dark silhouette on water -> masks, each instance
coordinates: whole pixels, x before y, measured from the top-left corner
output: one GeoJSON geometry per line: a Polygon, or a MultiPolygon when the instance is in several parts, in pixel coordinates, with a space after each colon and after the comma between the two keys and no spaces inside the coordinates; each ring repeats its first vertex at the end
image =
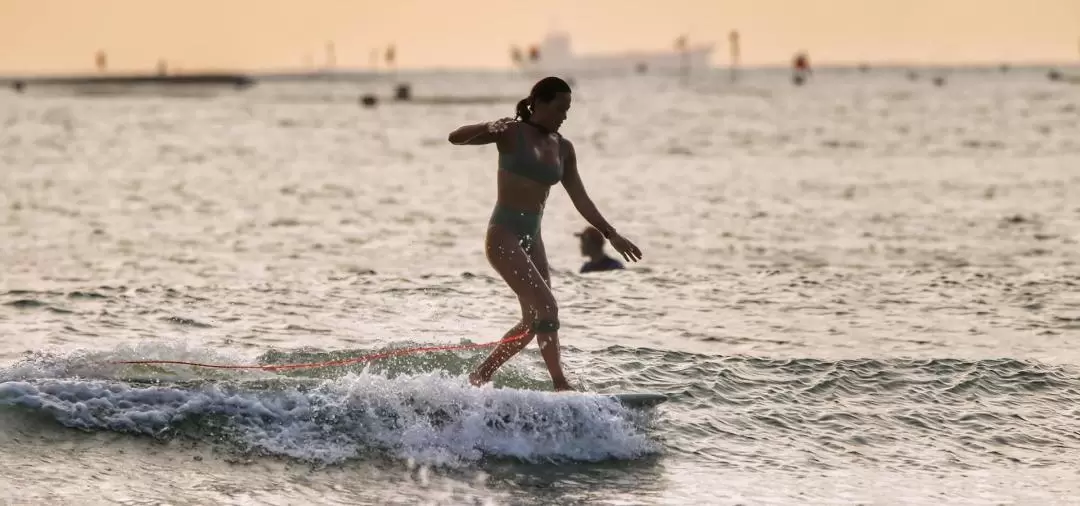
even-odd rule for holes
{"type": "Polygon", "coordinates": [[[602,233],[597,229],[591,226],[576,234],[580,239],[580,250],[582,255],[590,259],[580,267],[580,273],[596,272],[603,271],[624,269],[623,264],[616,259],[609,256],[604,252],[604,248],[606,241],[602,233]]]}

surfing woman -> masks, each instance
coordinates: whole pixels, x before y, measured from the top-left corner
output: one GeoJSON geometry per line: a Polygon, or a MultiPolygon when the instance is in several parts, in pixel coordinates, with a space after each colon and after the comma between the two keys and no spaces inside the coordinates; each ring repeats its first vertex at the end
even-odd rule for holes
{"type": "Polygon", "coordinates": [[[562,370],[558,338],[559,323],[557,303],[551,291],[549,269],[540,227],[543,211],[551,186],[561,183],[580,214],[606,237],[614,249],[628,261],[638,261],[642,255],[640,249],[622,236],[605,220],[587,194],[579,174],[573,144],[557,133],[571,105],[571,89],[565,81],[556,77],[546,77],[534,85],[529,96],[517,104],[517,117],[460,127],[449,134],[449,142],[456,145],[482,145],[495,143],[498,151],[497,200],[489,222],[485,240],[485,254],[490,263],[515,293],[521,306],[522,320],[505,334],[504,339],[521,336],[518,340],[501,343],[470,376],[470,383],[476,386],[489,382],[498,368],[536,338],[556,391],[572,390],[562,370]]]}

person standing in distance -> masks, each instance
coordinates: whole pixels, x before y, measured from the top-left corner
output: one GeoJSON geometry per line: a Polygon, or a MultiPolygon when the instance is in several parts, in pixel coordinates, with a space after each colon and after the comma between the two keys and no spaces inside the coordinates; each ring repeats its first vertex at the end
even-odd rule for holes
{"type": "Polygon", "coordinates": [[[580,273],[584,273],[624,269],[624,265],[618,260],[607,255],[604,250],[605,242],[605,238],[599,230],[590,226],[575,234],[580,240],[580,251],[582,255],[589,258],[580,268],[580,273]]]}

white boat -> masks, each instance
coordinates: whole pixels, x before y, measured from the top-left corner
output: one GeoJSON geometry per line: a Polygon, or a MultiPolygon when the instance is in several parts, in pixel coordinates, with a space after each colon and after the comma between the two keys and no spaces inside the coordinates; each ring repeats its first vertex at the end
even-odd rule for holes
{"type": "Polygon", "coordinates": [[[516,64],[523,70],[530,73],[565,74],[599,73],[612,74],[636,73],[641,74],[662,73],[666,74],[691,72],[697,69],[706,69],[711,67],[711,58],[714,48],[713,44],[688,45],[685,38],[678,39],[673,49],[665,51],[628,51],[616,53],[596,54],[574,54],[571,49],[570,36],[564,32],[554,32],[547,35],[541,42],[524,53],[517,48],[513,50],[512,56],[516,64]]]}

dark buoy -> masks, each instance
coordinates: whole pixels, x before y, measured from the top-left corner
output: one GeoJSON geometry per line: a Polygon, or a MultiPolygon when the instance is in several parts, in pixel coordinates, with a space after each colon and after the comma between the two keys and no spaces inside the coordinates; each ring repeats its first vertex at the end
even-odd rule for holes
{"type": "Polygon", "coordinates": [[[411,87],[408,83],[404,83],[397,86],[395,92],[395,99],[399,101],[407,101],[411,100],[411,87]]]}
{"type": "Polygon", "coordinates": [[[648,68],[646,63],[642,62],[641,62],[636,65],[636,72],[640,74],[644,74],[646,73],[648,68]]]}
{"type": "Polygon", "coordinates": [[[1051,81],[1060,81],[1063,77],[1061,72],[1055,69],[1048,71],[1048,79],[1051,81]]]}
{"type": "Polygon", "coordinates": [[[944,86],[946,81],[944,77],[938,76],[933,79],[933,84],[938,87],[940,87],[944,86]]]}
{"type": "Polygon", "coordinates": [[[360,101],[362,105],[369,108],[374,107],[377,103],[377,99],[374,95],[366,94],[361,97],[360,101]]]}
{"type": "Polygon", "coordinates": [[[15,92],[19,93],[23,92],[25,87],[25,83],[22,81],[15,81],[11,84],[15,92]]]}

